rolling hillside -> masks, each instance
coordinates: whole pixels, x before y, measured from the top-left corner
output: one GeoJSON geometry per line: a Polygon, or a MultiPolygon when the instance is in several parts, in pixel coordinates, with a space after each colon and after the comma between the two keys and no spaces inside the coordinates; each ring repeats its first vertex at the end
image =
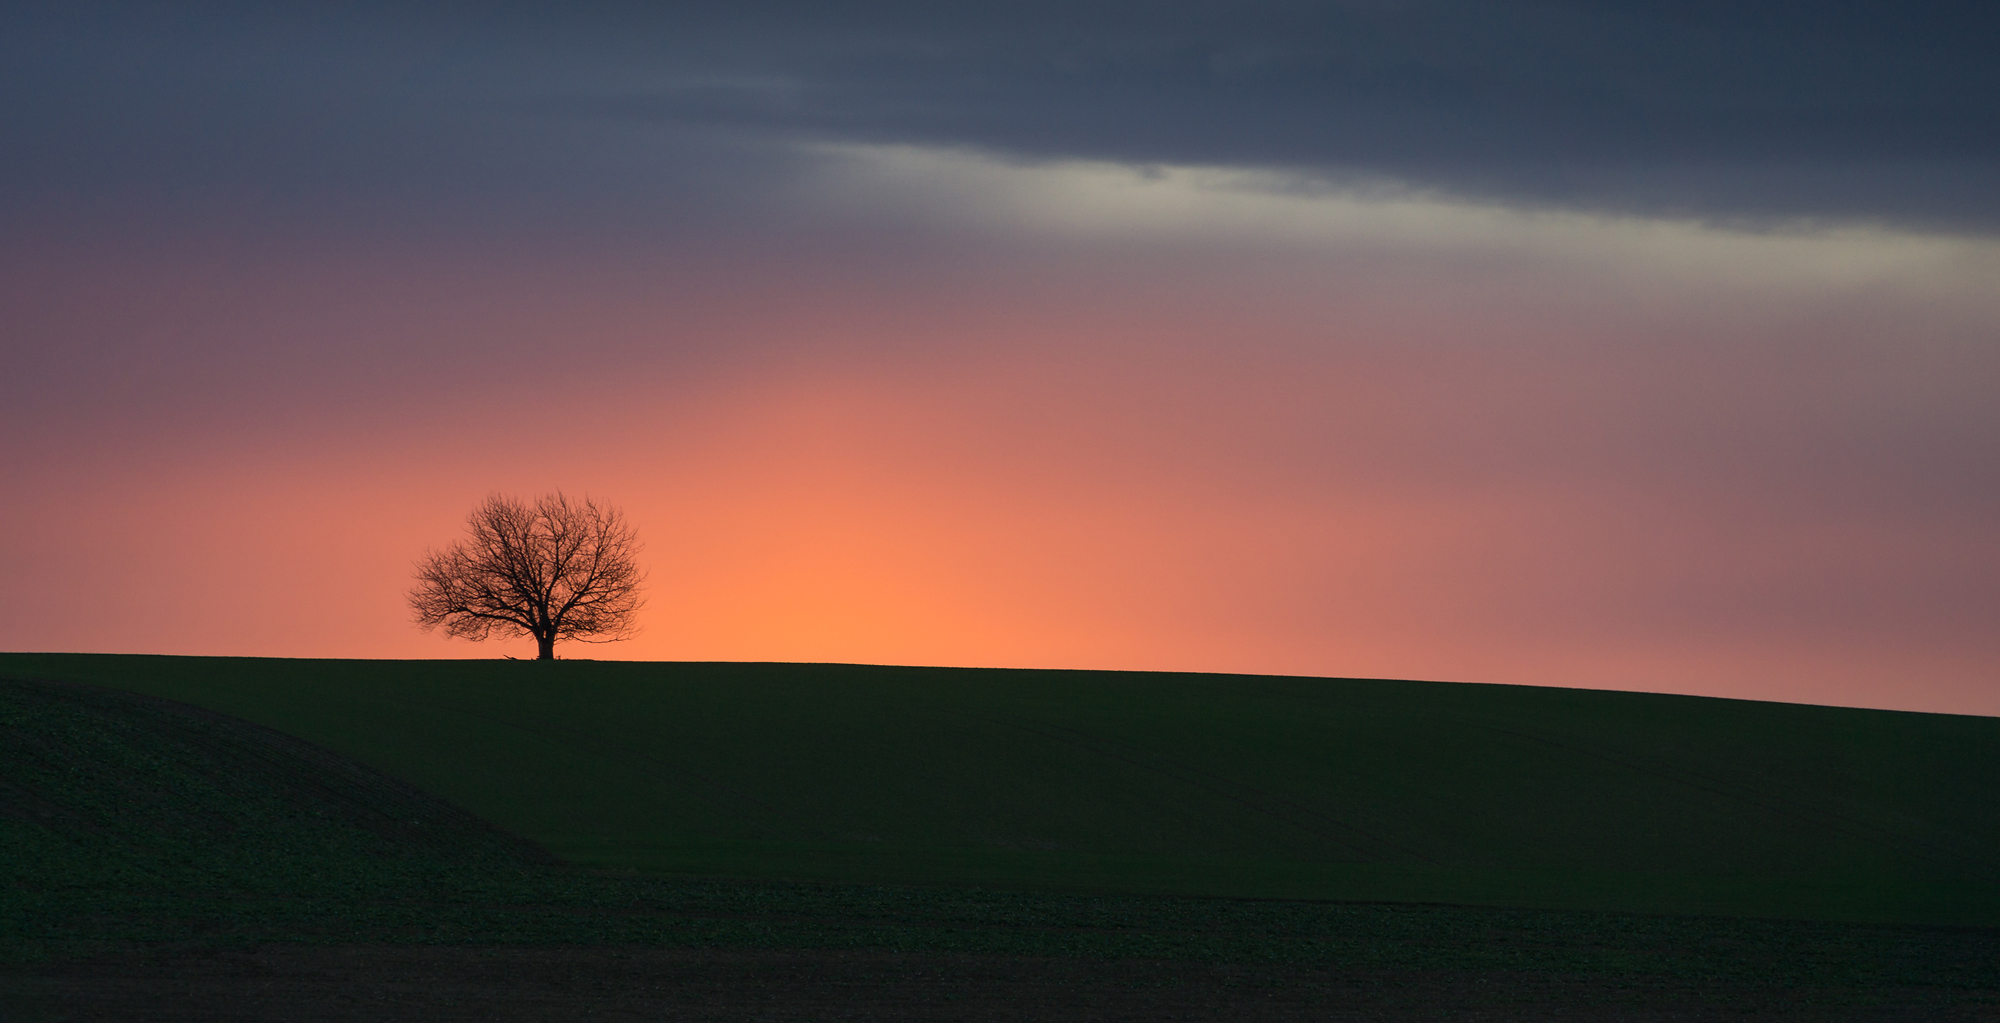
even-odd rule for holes
{"type": "Polygon", "coordinates": [[[1240,676],[769,664],[453,661],[403,662],[2,654],[0,674],[96,684],[194,704],[306,739],[433,793],[581,865],[685,875],[1080,891],[1397,901],[1994,925],[2000,911],[2000,720],[1622,693],[1433,683],[1240,676]]]}

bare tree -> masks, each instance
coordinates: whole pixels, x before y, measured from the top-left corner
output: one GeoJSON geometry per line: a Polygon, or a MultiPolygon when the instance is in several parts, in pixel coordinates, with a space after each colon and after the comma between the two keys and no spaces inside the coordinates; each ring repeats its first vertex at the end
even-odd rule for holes
{"type": "Polygon", "coordinates": [[[643,602],[638,590],[643,577],[634,559],[640,543],[619,510],[589,501],[574,502],[558,492],[530,503],[494,494],[469,515],[470,538],[428,554],[417,566],[417,584],[408,594],[418,625],[426,631],[441,627],[450,636],[482,641],[494,633],[532,635],[538,643],[538,660],[552,660],[557,639],[602,642],[626,639],[636,632],[635,617],[643,602]]]}

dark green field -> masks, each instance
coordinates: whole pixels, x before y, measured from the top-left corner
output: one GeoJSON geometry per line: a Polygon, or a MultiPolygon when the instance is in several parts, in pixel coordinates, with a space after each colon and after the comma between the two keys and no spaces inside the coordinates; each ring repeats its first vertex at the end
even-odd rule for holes
{"type": "Polygon", "coordinates": [[[1245,676],[751,664],[334,661],[77,655],[0,655],[0,673],[92,683],[192,703],[309,740],[411,783],[580,865],[662,875],[1126,893],[1362,900],[1992,926],[2000,915],[2000,719],[1525,687],[1245,676]]]}
{"type": "Polygon", "coordinates": [[[1591,693],[1377,682],[800,666],[342,662],[4,655],[0,671],[0,1002],[9,1020],[216,1019],[1207,1020],[1508,1018],[1990,1019],[2000,1010],[2000,929],[1990,924],[1992,721],[1591,693]]]}

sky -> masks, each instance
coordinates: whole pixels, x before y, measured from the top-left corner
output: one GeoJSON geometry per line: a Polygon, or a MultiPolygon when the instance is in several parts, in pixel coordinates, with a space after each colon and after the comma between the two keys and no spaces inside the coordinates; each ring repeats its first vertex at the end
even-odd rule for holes
{"type": "Polygon", "coordinates": [[[1984,52],[1996,26],[1987,8],[1948,3],[1011,2],[987,4],[66,4],[0,11],[0,475],[0,649],[319,657],[527,657],[531,639],[470,643],[416,630],[404,597],[417,559],[459,536],[485,495],[583,494],[622,508],[644,540],[649,599],[636,640],[558,653],[619,659],[823,661],[1275,673],[1555,685],[2000,715],[2000,68],[1984,52]]]}

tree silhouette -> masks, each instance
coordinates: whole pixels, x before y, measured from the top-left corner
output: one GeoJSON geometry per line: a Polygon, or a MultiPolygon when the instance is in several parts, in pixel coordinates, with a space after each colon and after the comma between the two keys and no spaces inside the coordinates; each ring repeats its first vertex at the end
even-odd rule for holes
{"type": "Polygon", "coordinates": [[[479,641],[493,635],[531,634],[538,644],[537,660],[552,660],[557,639],[607,643],[628,638],[637,631],[634,619],[643,602],[638,590],[643,577],[634,558],[641,545],[619,510],[585,499],[576,503],[558,492],[529,503],[497,494],[490,496],[468,516],[469,537],[425,556],[417,565],[417,584],[407,594],[418,625],[426,631],[442,627],[447,635],[479,641]]]}

